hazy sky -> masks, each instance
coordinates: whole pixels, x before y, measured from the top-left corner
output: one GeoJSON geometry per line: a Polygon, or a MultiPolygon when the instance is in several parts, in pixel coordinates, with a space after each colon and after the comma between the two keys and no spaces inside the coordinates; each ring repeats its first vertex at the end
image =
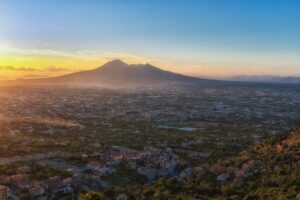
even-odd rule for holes
{"type": "Polygon", "coordinates": [[[164,69],[196,76],[227,76],[244,74],[249,75],[289,75],[300,76],[300,1],[296,0],[75,0],[0,0],[0,79],[7,79],[23,77],[30,77],[53,76],[80,70],[94,68],[111,59],[118,58],[130,63],[143,62],[149,62],[164,69]]]}

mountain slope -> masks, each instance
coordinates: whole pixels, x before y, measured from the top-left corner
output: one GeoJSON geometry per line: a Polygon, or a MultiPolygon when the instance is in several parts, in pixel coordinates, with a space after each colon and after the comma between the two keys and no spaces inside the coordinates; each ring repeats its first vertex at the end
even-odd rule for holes
{"type": "Polygon", "coordinates": [[[177,83],[186,83],[205,82],[209,82],[209,80],[191,77],[167,71],[162,70],[149,64],[144,64],[130,65],[125,63],[120,60],[113,60],[96,69],[78,72],[58,77],[41,79],[21,80],[22,84],[48,84],[53,85],[60,84],[64,84],[71,85],[69,84],[98,85],[120,85],[124,86],[129,85],[151,85],[177,83]]]}

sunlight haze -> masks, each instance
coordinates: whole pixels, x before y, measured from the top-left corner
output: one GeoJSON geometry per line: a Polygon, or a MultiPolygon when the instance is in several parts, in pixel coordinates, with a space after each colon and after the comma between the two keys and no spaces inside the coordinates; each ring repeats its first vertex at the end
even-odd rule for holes
{"type": "Polygon", "coordinates": [[[16,0],[1,0],[0,5],[0,80],[23,78],[49,77],[96,68],[108,61],[115,59],[121,59],[129,63],[150,63],[162,69],[193,76],[222,78],[223,77],[241,75],[263,75],[300,76],[300,44],[299,11],[299,1],[267,1],[229,0],[225,2],[215,1],[166,1],[162,2],[152,1],[103,1],[72,1],[64,0],[55,2],[48,0],[43,1],[33,0],[26,1],[16,0]]]}

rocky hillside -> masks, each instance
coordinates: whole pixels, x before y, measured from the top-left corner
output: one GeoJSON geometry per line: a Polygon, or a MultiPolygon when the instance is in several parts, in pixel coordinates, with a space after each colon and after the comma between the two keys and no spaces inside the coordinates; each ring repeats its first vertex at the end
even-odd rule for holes
{"type": "Polygon", "coordinates": [[[211,166],[204,165],[197,167],[192,175],[184,181],[179,180],[175,177],[167,178],[161,178],[155,183],[145,187],[120,189],[122,188],[110,188],[100,193],[92,192],[85,193],[80,196],[80,200],[89,199],[116,199],[118,195],[125,194],[130,199],[180,199],[184,200],[203,199],[237,199],[250,200],[259,199],[263,200],[294,199],[300,199],[300,129],[296,129],[273,137],[261,144],[257,145],[246,151],[236,156],[226,160],[221,160],[211,166]]]}

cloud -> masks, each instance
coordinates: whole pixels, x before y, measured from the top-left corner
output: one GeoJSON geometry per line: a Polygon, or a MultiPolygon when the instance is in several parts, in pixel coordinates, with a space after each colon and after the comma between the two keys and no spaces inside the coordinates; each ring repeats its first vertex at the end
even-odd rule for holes
{"type": "Polygon", "coordinates": [[[70,71],[68,68],[64,68],[52,66],[44,68],[43,72],[44,71],[53,72],[65,72],[70,71]]]}
{"type": "Polygon", "coordinates": [[[35,55],[40,55],[55,56],[59,56],[72,57],[77,56],[72,53],[64,51],[49,49],[31,49],[13,48],[8,48],[4,50],[6,51],[4,52],[8,53],[12,53],[24,55],[32,54],[35,55]]]}
{"type": "Polygon", "coordinates": [[[27,72],[62,72],[66,71],[64,72],[71,71],[67,68],[64,68],[52,66],[46,67],[42,69],[38,69],[33,67],[23,67],[7,66],[0,66],[0,70],[18,71],[27,72]]]}
{"type": "Polygon", "coordinates": [[[27,55],[48,56],[65,57],[83,59],[90,59],[92,60],[97,59],[110,60],[118,58],[119,59],[124,59],[138,61],[153,61],[153,59],[127,53],[115,52],[106,52],[94,50],[80,50],[66,51],[54,49],[32,49],[12,48],[6,48],[4,52],[9,53],[20,55],[27,55]]]}
{"type": "Polygon", "coordinates": [[[24,75],[20,78],[25,79],[33,79],[42,78],[46,78],[50,76],[41,75],[31,74],[27,74],[29,75],[24,75]]]}
{"type": "Polygon", "coordinates": [[[35,68],[31,67],[22,67],[6,66],[0,66],[0,70],[4,70],[19,71],[24,71],[28,72],[39,71],[35,68]]]}

